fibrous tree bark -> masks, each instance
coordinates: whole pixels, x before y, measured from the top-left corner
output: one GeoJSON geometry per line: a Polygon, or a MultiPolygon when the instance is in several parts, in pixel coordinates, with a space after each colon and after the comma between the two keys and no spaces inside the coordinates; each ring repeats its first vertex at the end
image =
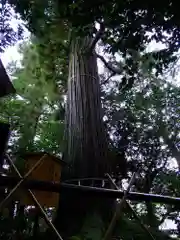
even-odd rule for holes
{"type": "MultiPolygon", "coordinates": [[[[66,140],[65,159],[68,163],[67,170],[64,177],[70,178],[95,177],[103,176],[108,170],[108,147],[103,119],[102,107],[100,95],[100,87],[95,50],[91,48],[92,44],[92,39],[88,36],[84,37],[74,38],[71,43],[71,49],[69,67],[68,88],[68,92],[66,110],[66,123],[65,138],[66,140]]],[[[104,218],[103,213],[107,212],[107,205],[110,201],[102,201],[96,197],[88,198],[75,194],[65,195],[61,194],[60,202],[55,223],[59,231],[64,237],[68,237],[80,233],[83,228],[85,220],[89,221],[94,213],[99,214],[101,220],[104,218]]]]}
{"type": "Polygon", "coordinates": [[[66,145],[65,158],[69,165],[70,177],[83,177],[102,176],[108,168],[107,164],[107,144],[105,131],[102,117],[103,118],[100,94],[100,87],[95,50],[91,48],[91,38],[87,36],[83,38],[75,38],[71,44],[71,48],[69,68],[68,89],[66,116],[66,145]]]}

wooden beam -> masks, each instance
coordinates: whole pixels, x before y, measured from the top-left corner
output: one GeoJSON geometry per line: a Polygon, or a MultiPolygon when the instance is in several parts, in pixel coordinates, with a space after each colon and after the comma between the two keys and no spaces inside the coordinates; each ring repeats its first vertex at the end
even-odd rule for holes
{"type": "MultiPolygon", "coordinates": [[[[67,194],[68,198],[68,194],[81,195],[83,196],[81,197],[98,197],[116,199],[121,198],[124,196],[124,192],[122,191],[115,190],[103,188],[99,188],[86,186],[80,186],[72,184],[62,183],[57,183],[44,181],[32,180],[24,180],[22,184],[22,188],[26,189],[28,188],[34,190],[53,192],[59,192],[67,194]]],[[[172,197],[160,195],[151,194],[134,192],[129,192],[127,198],[129,200],[140,202],[146,201],[159,203],[168,204],[179,205],[180,203],[180,197],[172,197]]],[[[0,186],[8,187],[12,188],[19,182],[19,178],[10,176],[1,175],[0,178],[0,186]]]]}

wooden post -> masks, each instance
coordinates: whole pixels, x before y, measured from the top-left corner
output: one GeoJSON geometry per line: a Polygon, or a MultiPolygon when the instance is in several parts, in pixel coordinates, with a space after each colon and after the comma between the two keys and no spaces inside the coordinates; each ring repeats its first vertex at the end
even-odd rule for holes
{"type": "Polygon", "coordinates": [[[118,219],[119,218],[124,206],[125,202],[127,198],[128,192],[129,194],[130,189],[134,182],[136,174],[136,171],[132,176],[131,178],[127,189],[124,193],[124,195],[122,199],[118,205],[115,212],[114,213],[114,214],[107,230],[104,237],[104,240],[110,240],[111,238],[112,233],[118,219]]]}
{"type": "MultiPolygon", "coordinates": [[[[155,240],[155,239],[148,229],[143,223],[140,218],[136,213],[127,200],[125,200],[125,202],[127,206],[131,211],[134,217],[139,223],[144,231],[147,233],[150,238],[150,239],[155,240]]],[[[109,180],[115,188],[115,189],[119,190],[119,188],[113,180],[109,174],[106,174],[109,180]]]]}

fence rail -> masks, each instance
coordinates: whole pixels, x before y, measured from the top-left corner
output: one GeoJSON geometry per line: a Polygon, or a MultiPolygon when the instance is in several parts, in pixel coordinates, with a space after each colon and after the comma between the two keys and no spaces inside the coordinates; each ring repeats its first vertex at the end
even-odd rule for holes
{"type": "MultiPolygon", "coordinates": [[[[21,187],[26,189],[28,189],[53,192],[63,192],[67,194],[80,194],[85,197],[89,197],[89,196],[93,197],[112,198],[116,199],[117,198],[121,198],[124,196],[124,192],[116,190],[104,188],[91,187],[85,186],[79,186],[74,184],[64,183],[59,183],[43,181],[33,180],[26,180],[28,179],[24,180],[21,187]]],[[[160,195],[143,193],[133,192],[129,192],[127,196],[128,201],[129,200],[141,202],[144,201],[150,201],[158,203],[171,204],[176,205],[180,205],[180,197],[172,197],[160,195]]],[[[0,186],[4,187],[8,187],[12,188],[19,182],[19,178],[10,176],[2,175],[0,177],[0,186]]]]}

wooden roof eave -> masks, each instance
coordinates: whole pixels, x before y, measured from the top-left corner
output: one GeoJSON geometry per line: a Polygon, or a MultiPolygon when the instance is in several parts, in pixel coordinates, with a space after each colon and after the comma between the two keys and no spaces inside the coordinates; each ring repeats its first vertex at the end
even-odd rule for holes
{"type": "Polygon", "coordinates": [[[16,93],[16,91],[12,83],[11,82],[9,77],[5,69],[1,60],[0,58],[0,98],[6,96],[10,94],[12,94],[16,93]]]}

